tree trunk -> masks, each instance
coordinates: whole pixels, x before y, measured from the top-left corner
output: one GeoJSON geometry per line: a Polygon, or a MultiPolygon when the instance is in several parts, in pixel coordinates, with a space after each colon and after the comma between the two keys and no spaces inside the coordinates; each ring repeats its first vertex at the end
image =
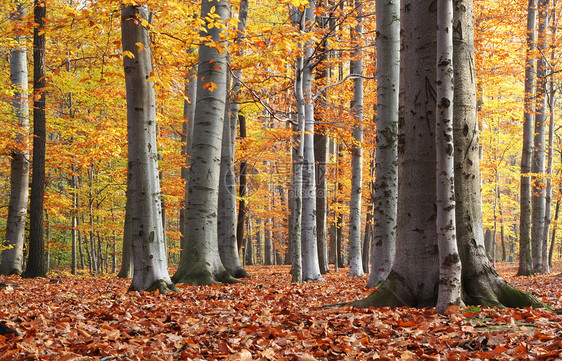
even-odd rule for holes
{"type": "Polygon", "coordinates": [[[453,99],[454,95],[453,86],[453,5],[452,0],[437,0],[437,34],[436,93],[437,103],[435,124],[436,154],[436,198],[437,218],[436,223],[439,258],[439,285],[436,311],[443,314],[450,305],[461,305],[461,263],[457,246],[456,234],[454,178],[455,174],[454,170],[453,99]]]}
{"type": "MultiPolygon", "coordinates": [[[[188,176],[188,165],[190,161],[191,155],[192,140],[195,111],[197,84],[197,76],[195,67],[191,67],[188,74],[188,81],[185,87],[185,92],[188,99],[184,100],[183,116],[184,120],[183,124],[182,141],[183,147],[182,152],[185,156],[185,163],[181,169],[181,178],[187,188],[188,176]]],[[[183,206],[180,210],[179,220],[180,226],[180,249],[181,247],[180,255],[183,254],[183,250],[185,249],[185,237],[186,211],[185,207],[186,201],[184,197],[183,202],[183,206]]]]}
{"type": "MultiPolygon", "coordinates": [[[[10,193],[6,226],[6,238],[4,244],[8,248],[3,251],[0,266],[0,275],[21,274],[23,270],[23,251],[25,239],[25,227],[27,211],[29,176],[29,152],[28,148],[29,120],[28,91],[27,50],[25,46],[25,38],[17,35],[13,40],[17,44],[10,52],[10,82],[14,92],[12,106],[13,117],[17,122],[20,132],[14,137],[18,147],[11,152],[10,193]]],[[[26,8],[22,2],[18,2],[16,10],[12,15],[11,20],[18,23],[25,14],[26,8]]]]}
{"type": "MultiPolygon", "coordinates": [[[[132,278],[134,265],[133,264],[133,254],[132,241],[133,237],[132,230],[132,197],[129,196],[130,191],[129,188],[130,180],[127,180],[127,185],[125,215],[122,243],[122,248],[121,267],[119,272],[117,276],[119,278],[132,278]]],[[[127,173],[130,174],[130,171],[127,173]]]]}
{"type": "MultiPolygon", "coordinates": [[[[435,217],[435,173],[429,174],[426,169],[435,169],[433,134],[436,98],[432,86],[435,76],[435,27],[427,25],[436,22],[436,9],[428,4],[432,1],[407,0],[402,8],[401,17],[404,30],[404,81],[409,85],[404,90],[404,122],[400,129],[404,131],[399,154],[399,186],[396,260],[388,277],[377,291],[366,298],[352,303],[358,306],[391,306],[430,307],[437,304],[438,271],[435,217]],[[426,178],[432,178],[430,184],[426,178]]],[[[454,40],[455,88],[454,106],[455,170],[455,184],[457,237],[462,268],[463,301],[468,304],[478,304],[486,306],[510,307],[545,306],[534,297],[515,289],[505,282],[491,267],[485,255],[482,230],[481,196],[480,192],[478,131],[473,61],[474,51],[473,42],[472,1],[458,0],[454,5],[454,40]]]]}
{"type": "Polygon", "coordinates": [[[34,134],[33,141],[32,180],[31,184],[29,216],[30,221],[29,238],[29,249],[26,269],[22,276],[27,278],[38,277],[45,277],[47,272],[44,260],[44,235],[43,224],[45,177],[46,124],[46,81],[45,54],[46,38],[45,34],[46,4],[41,0],[34,0],[34,17],[33,58],[34,67],[33,84],[33,93],[34,97],[33,108],[33,124],[34,134]]]}
{"type": "Polygon", "coordinates": [[[536,0],[528,0],[527,30],[526,41],[527,42],[525,68],[524,120],[523,133],[523,144],[521,160],[520,202],[519,267],[517,275],[526,276],[533,274],[533,264],[531,252],[531,180],[530,176],[533,150],[533,135],[534,131],[533,120],[534,86],[535,58],[535,35],[536,13],[536,0]]]}
{"type": "MultiPolygon", "coordinates": [[[[245,231],[247,220],[247,206],[246,202],[247,188],[247,161],[240,161],[239,190],[239,197],[238,210],[237,223],[236,236],[238,252],[242,251],[243,247],[246,243],[246,235],[245,231]]],[[[240,139],[244,140],[246,137],[246,120],[244,115],[239,114],[238,117],[240,139]]]]}
{"type": "Polygon", "coordinates": [[[547,64],[544,54],[546,53],[548,44],[546,30],[547,32],[548,0],[538,0],[538,32],[537,51],[542,55],[538,57],[537,66],[537,70],[536,95],[535,100],[536,104],[534,138],[534,146],[532,166],[532,217],[531,238],[533,265],[533,269],[535,273],[546,273],[547,271],[542,268],[543,264],[543,237],[545,217],[546,212],[544,207],[546,202],[544,185],[546,184],[545,173],[545,152],[546,148],[545,141],[547,113],[547,96],[546,92],[547,76],[547,64]]]}
{"type": "MultiPolygon", "coordinates": [[[[227,55],[221,37],[222,27],[215,26],[201,33],[201,37],[208,37],[213,43],[208,45],[205,43],[200,45],[197,87],[197,100],[193,133],[193,139],[186,198],[186,225],[185,229],[186,245],[177,271],[173,277],[174,282],[183,284],[206,285],[222,282],[235,282],[234,278],[224,268],[219,255],[217,234],[218,194],[220,171],[220,159],[227,87],[227,55]]],[[[228,0],[213,1],[203,0],[201,7],[201,19],[208,19],[211,13],[217,14],[213,21],[225,22],[230,14],[230,5],[228,0]]]]}
{"type": "Polygon", "coordinates": [[[372,259],[371,270],[367,284],[368,287],[374,287],[381,283],[389,274],[393,263],[396,247],[396,226],[398,179],[397,164],[398,136],[399,104],[400,54],[400,38],[399,3],[391,0],[377,0],[377,57],[377,95],[376,172],[373,200],[374,205],[372,259]]]}
{"type": "Polygon", "coordinates": [[[350,73],[358,76],[353,79],[354,86],[353,89],[353,99],[351,103],[351,111],[354,117],[353,135],[354,139],[352,150],[352,171],[350,205],[349,244],[349,251],[350,267],[349,276],[355,277],[364,275],[362,261],[361,223],[362,205],[362,186],[363,180],[362,176],[363,166],[363,80],[362,40],[363,24],[362,1],[356,0],[354,6],[357,13],[356,16],[358,23],[352,31],[352,40],[354,48],[353,55],[353,59],[350,64],[350,73]]]}
{"type": "Polygon", "coordinates": [[[326,168],[328,161],[328,147],[329,137],[324,128],[314,134],[314,143],[316,166],[316,187],[317,191],[316,202],[317,215],[316,219],[317,235],[317,241],[319,264],[321,274],[325,274],[329,272],[328,261],[327,230],[327,189],[326,168]]]}
{"type": "Polygon", "coordinates": [[[166,249],[162,219],[156,133],[156,105],[153,84],[149,79],[152,73],[150,37],[147,24],[152,24],[152,15],[146,6],[121,5],[122,38],[127,101],[127,110],[129,182],[127,196],[130,200],[132,244],[134,266],[133,277],[130,290],[147,290],[152,291],[157,289],[161,292],[177,291],[168,274],[166,249]],[[134,57],[126,56],[129,51],[134,57]]]}

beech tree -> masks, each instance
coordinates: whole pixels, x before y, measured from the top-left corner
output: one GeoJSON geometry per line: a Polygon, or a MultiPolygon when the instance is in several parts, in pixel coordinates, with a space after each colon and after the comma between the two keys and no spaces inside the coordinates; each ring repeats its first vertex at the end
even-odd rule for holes
{"type": "Polygon", "coordinates": [[[529,0],[528,5],[526,43],[525,78],[524,111],[523,144],[521,158],[520,204],[519,256],[519,264],[518,275],[533,275],[533,264],[531,250],[531,176],[530,178],[533,151],[534,117],[533,107],[534,99],[535,55],[534,56],[535,44],[536,10],[536,0],[529,0]]]}
{"type": "Polygon", "coordinates": [[[199,47],[199,59],[197,77],[197,96],[194,120],[188,182],[186,188],[185,244],[178,269],[172,278],[175,283],[204,285],[235,281],[222,264],[219,253],[217,234],[218,194],[220,171],[220,158],[226,101],[228,63],[224,40],[221,35],[224,25],[230,14],[230,3],[226,0],[213,1],[203,0],[201,6],[201,17],[205,22],[199,35],[205,40],[199,47]]]}
{"type": "Polygon", "coordinates": [[[546,180],[545,176],[546,144],[547,102],[547,76],[548,66],[546,56],[548,45],[547,36],[548,6],[549,0],[538,0],[538,25],[537,50],[540,54],[537,61],[535,108],[535,114],[532,163],[531,169],[533,174],[531,187],[532,191],[531,206],[532,211],[531,238],[531,246],[533,262],[533,269],[534,273],[548,273],[548,264],[543,263],[543,239],[545,224],[546,205],[545,188],[546,180]],[[546,265],[546,269],[542,268],[546,265]]]}
{"type": "Polygon", "coordinates": [[[162,292],[177,290],[169,277],[167,265],[167,256],[162,217],[156,136],[156,103],[153,82],[150,78],[152,70],[149,30],[152,23],[152,14],[146,6],[121,5],[121,18],[123,53],[127,101],[128,145],[128,160],[129,168],[127,196],[130,203],[130,232],[132,240],[133,262],[133,277],[130,290],[158,290],[162,292]]]}
{"type": "Polygon", "coordinates": [[[350,277],[364,276],[361,253],[361,222],[362,186],[363,180],[362,176],[363,166],[363,91],[363,64],[361,46],[362,48],[361,40],[363,29],[363,20],[362,5],[361,1],[356,0],[354,3],[356,11],[357,24],[352,32],[355,44],[354,57],[350,65],[350,73],[356,76],[353,80],[354,85],[353,94],[353,99],[351,103],[351,110],[354,116],[353,136],[354,142],[352,149],[352,183],[351,185],[349,239],[350,259],[350,277]]]}
{"type": "Polygon", "coordinates": [[[29,249],[26,269],[22,277],[45,277],[47,272],[44,256],[45,245],[43,224],[44,208],[45,179],[46,124],[46,69],[45,54],[46,38],[45,34],[46,6],[44,0],[34,0],[34,15],[33,56],[34,69],[33,78],[33,141],[32,180],[31,184],[29,216],[30,221],[29,240],[29,249]]]}
{"type": "MultiPolygon", "coordinates": [[[[10,79],[14,94],[12,101],[12,107],[13,117],[21,131],[15,135],[15,146],[11,152],[10,197],[8,208],[8,216],[6,230],[6,237],[4,245],[8,248],[3,251],[0,266],[0,274],[4,275],[15,274],[21,274],[23,270],[23,254],[28,197],[29,171],[29,153],[27,140],[29,129],[28,82],[27,59],[27,51],[24,37],[18,35],[13,38],[17,45],[10,51],[10,79]]],[[[27,11],[23,2],[17,2],[16,9],[11,18],[15,22],[20,21],[27,11]]]]}
{"type": "MultiPolygon", "coordinates": [[[[400,126],[399,177],[396,259],[389,275],[380,287],[367,298],[353,302],[354,306],[394,306],[427,307],[435,306],[438,300],[439,268],[437,245],[436,213],[435,142],[436,93],[435,89],[436,69],[436,26],[427,26],[437,22],[437,8],[431,5],[432,1],[406,0],[403,5],[401,15],[403,34],[403,44],[402,63],[404,88],[403,107],[404,121],[400,126]]],[[[489,306],[510,307],[545,306],[535,298],[512,287],[493,270],[486,256],[483,239],[479,169],[478,128],[477,124],[474,69],[471,65],[474,56],[472,0],[455,2],[453,10],[455,82],[454,115],[455,182],[457,238],[462,268],[462,303],[489,306]]]]}
{"type": "MultiPolygon", "coordinates": [[[[225,110],[222,140],[218,202],[218,243],[221,260],[227,271],[233,276],[238,278],[250,276],[241,265],[238,249],[237,234],[236,193],[235,174],[234,165],[236,132],[239,108],[239,100],[242,78],[242,70],[239,69],[233,72],[231,92],[227,96],[227,103],[225,110]]],[[[236,45],[240,46],[243,39],[246,23],[248,11],[248,0],[241,1],[239,10],[237,36],[235,40],[236,45]]]]}
{"type": "Polygon", "coordinates": [[[384,281],[390,272],[394,258],[396,243],[396,211],[398,183],[397,153],[398,139],[400,48],[400,4],[393,0],[378,0],[376,4],[377,35],[377,112],[376,123],[377,127],[376,140],[376,166],[373,200],[374,205],[373,226],[372,264],[367,286],[373,287],[384,281]]]}

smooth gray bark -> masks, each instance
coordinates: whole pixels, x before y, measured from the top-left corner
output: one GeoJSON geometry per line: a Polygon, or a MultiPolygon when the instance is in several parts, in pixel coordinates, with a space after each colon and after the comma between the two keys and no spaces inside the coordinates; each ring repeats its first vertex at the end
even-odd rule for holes
{"type": "MultiPolygon", "coordinates": [[[[239,95],[241,88],[241,84],[242,72],[240,68],[233,71],[232,86],[225,109],[225,113],[221,151],[220,173],[220,177],[218,201],[218,239],[219,251],[222,263],[228,272],[233,276],[239,278],[249,276],[241,263],[238,251],[238,247],[236,227],[237,227],[236,188],[234,168],[236,131],[239,108],[239,95]]],[[[241,45],[244,35],[248,10],[248,0],[243,0],[240,4],[237,37],[235,41],[237,45],[241,45]]]]}
{"type": "MultiPolygon", "coordinates": [[[[304,46],[304,59],[302,71],[302,82],[304,102],[304,127],[302,177],[302,229],[301,233],[302,247],[302,263],[303,281],[314,281],[323,280],[319,266],[316,229],[316,180],[314,150],[314,104],[312,88],[313,79],[314,45],[310,39],[304,46]]],[[[316,16],[315,17],[316,0],[311,0],[304,12],[305,23],[304,28],[306,32],[310,31],[314,24],[316,16]]]]}
{"type": "Polygon", "coordinates": [[[355,0],[356,17],[358,22],[354,30],[352,30],[352,39],[355,48],[353,54],[354,57],[350,64],[350,73],[358,76],[353,79],[353,99],[351,103],[351,111],[354,117],[353,135],[354,141],[352,149],[352,171],[350,205],[349,244],[349,259],[350,267],[349,276],[354,277],[363,276],[361,232],[362,199],[363,143],[363,73],[362,46],[363,24],[362,1],[355,0]]]}
{"type": "Polygon", "coordinates": [[[517,275],[533,275],[533,265],[531,249],[531,168],[533,149],[534,117],[533,113],[534,95],[535,59],[534,53],[535,49],[536,7],[536,0],[529,0],[528,5],[527,21],[525,75],[523,142],[521,159],[520,204],[519,255],[519,266],[517,275]]]}
{"type": "Polygon", "coordinates": [[[42,0],[34,0],[34,7],[33,54],[34,71],[33,76],[33,143],[32,178],[30,195],[29,216],[30,223],[29,234],[29,249],[25,272],[21,275],[26,278],[39,277],[45,277],[47,272],[44,254],[45,246],[43,222],[44,214],[45,170],[46,140],[46,53],[45,20],[47,16],[47,7],[42,0]]]}
{"type": "MultiPolygon", "coordinates": [[[[16,36],[13,41],[17,44],[10,52],[10,80],[13,91],[12,107],[13,117],[19,129],[14,139],[18,147],[11,150],[10,193],[6,230],[6,237],[4,243],[8,248],[3,251],[0,266],[0,275],[21,274],[23,270],[23,251],[25,239],[25,227],[27,211],[29,176],[29,148],[27,139],[29,132],[28,80],[27,61],[27,50],[25,46],[25,38],[21,36],[16,36]]],[[[18,22],[25,14],[26,8],[22,2],[17,2],[16,10],[11,17],[11,21],[18,22]]]]}
{"type": "MultiPolygon", "coordinates": [[[[208,27],[207,31],[201,31],[201,37],[208,37],[209,41],[201,44],[199,48],[199,59],[197,85],[197,97],[189,173],[189,179],[187,184],[186,205],[185,247],[181,257],[178,269],[172,279],[177,283],[201,285],[215,284],[221,282],[235,282],[234,278],[224,268],[219,255],[217,234],[218,194],[220,171],[220,159],[227,87],[227,56],[221,36],[223,29],[219,26],[208,27]]],[[[230,3],[226,0],[215,1],[203,0],[201,7],[201,19],[207,19],[212,10],[218,17],[212,21],[226,22],[230,14],[230,3]]]]}
{"type": "MultiPolygon", "coordinates": [[[[434,169],[435,149],[432,143],[435,112],[436,94],[428,80],[434,79],[435,65],[435,35],[434,28],[426,25],[436,22],[436,9],[430,5],[430,0],[409,0],[404,2],[401,14],[404,32],[404,81],[410,85],[404,89],[404,122],[400,128],[404,131],[399,150],[399,191],[396,260],[388,277],[376,291],[366,298],[352,303],[357,306],[394,306],[429,307],[437,304],[437,287],[439,282],[435,222],[435,173],[429,174],[420,167],[434,169]],[[426,178],[432,178],[433,183],[428,183],[426,178]]],[[[478,123],[476,116],[476,97],[475,92],[472,0],[457,0],[454,4],[454,40],[455,88],[454,109],[455,165],[455,182],[457,238],[462,267],[463,301],[468,304],[503,307],[545,307],[534,296],[517,290],[505,282],[491,267],[485,253],[482,232],[482,216],[479,171],[478,123]]]]}
{"type": "Polygon", "coordinates": [[[439,249],[439,287],[436,311],[443,314],[450,305],[461,305],[461,263],[457,247],[456,232],[454,180],[454,148],[453,125],[454,92],[453,85],[453,5],[452,0],[437,0],[437,24],[436,89],[437,106],[435,122],[436,156],[436,199],[437,217],[436,222],[438,251],[439,249]]]}
{"type": "Polygon", "coordinates": [[[393,264],[396,247],[396,227],[397,207],[398,173],[397,159],[398,141],[400,54],[400,10],[398,2],[391,0],[378,0],[376,4],[377,14],[377,95],[376,171],[373,200],[374,205],[372,259],[371,270],[367,284],[368,287],[374,287],[387,278],[393,264]]]}
{"type": "Polygon", "coordinates": [[[134,57],[124,55],[123,60],[127,99],[128,163],[128,187],[127,196],[130,203],[132,245],[134,269],[130,290],[158,290],[162,292],[177,290],[169,277],[166,248],[162,218],[156,134],[156,104],[153,83],[149,81],[152,72],[151,47],[148,27],[152,20],[152,15],[146,6],[123,6],[121,8],[121,22],[123,51],[132,53],[134,57]],[[138,44],[142,44],[142,50],[138,44]]]}
{"type": "Polygon", "coordinates": [[[548,45],[547,36],[548,0],[538,0],[538,27],[537,50],[540,54],[537,63],[535,109],[534,145],[531,171],[532,169],[532,196],[531,200],[532,206],[531,244],[533,263],[533,271],[536,273],[545,273],[549,270],[543,270],[543,234],[545,226],[546,202],[544,185],[546,184],[545,173],[545,165],[547,106],[547,70],[548,65],[545,57],[548,45]]]}
{"type": "MultiPolygon", "coordinates": [[[[185,96],[188,98],[184,100],[183,116],[184,122],[183,121],[182,144],[183,144],[182,153],[185,157],[185,163],[181,170],[181,178],[185,183],[185,187],[187,187],[188,175],[188,166],[191,156],[191,152],[193,128],[196,100],[197,82],[196,67],[190,67],[188,74],[188,79],[185,88],[185,96]]],[[[180,208],[179,224],[180,222],[180,249],[181,247],[180,258],[185,246],[185,229],[186,217],[185,200],[184,198],[182,210],[180,208]]]]}

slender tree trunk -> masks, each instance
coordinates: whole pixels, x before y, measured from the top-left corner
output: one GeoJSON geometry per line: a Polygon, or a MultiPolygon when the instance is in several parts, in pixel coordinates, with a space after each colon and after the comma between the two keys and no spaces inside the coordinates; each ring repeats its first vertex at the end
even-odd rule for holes
{"type": "Polygon", "coordinates": [[[394,259],[396,244],[397,198],[398,180],[397,162],[398,140],[399,100],[400,58],[400,3],[390,0],[377,0],[376,6],[377,12],[377,65],[379,70],[377,74],[377,105],[376,162],[376,176],[373,201],[374,205],[374,215],[372,257],[371,270],[367,284],[368,287],[373,287],[385,280],[390,272],[394,259]]]}
{"type": "Polygon", "coordinates": [[[545,217],[545,192],[544,185],[546,182],[545,175],[545,150],[547,110],[547,96],[546,92],[547,76],[547,63],[544,55],[548,47],[547,34],[548,0],[538,0],[538,34],[537,49],[540,55],[537,62],[536,105],[534,139],[534,147],[532,167],[532,216],[531,239],[533,263],[533,269],[535,273],[545,273],[547,270],[542,269],[543,263],[543,237],[545,217]]]}
{"type": "MultiPolygon", "coordinates": [[[[128,178],[127,185],[125,214],[122,243],[122,248],[121,267],[119,272],[117,276],[119,278],[133,278],[133,254],[132,241],[133,237],[132,230],[132,197],[129,196],[130,191],[129,189],[129,185],[131,182],[128,178]]],[[[130,175],[130,169],[128,173],[130,175]]]]}
{"type": "MultiPolygon", "coordinates": [[[[181,169],[181,178],[187,188],[188,176],[188,165],[190,161],[191,154],[193,127],[195,111],[197,84],[197,76],[195,67],[191,67],[188,74],[188,81],[185,87],[185,92],[188,99],[184,100],[183,118],[184,120],[183,124],[182,141],[183,146],[182,151],[185,157],[185,163],[181,169]]],[[[183,202],[183,206],[180,210],[180,217],[179,221],[180,225],[180,241],[181,255],[186,246],[185,241],[186,208],[185,205],[186,201],[184,197],[183,202]]]]}
{"type": "MultiPolygon", "coordinates": [[[[71,221],[71,234],[72,250],[71,271],[73,275],[77,275],[77,253],[78,231],[77,229],[78,225],[78,209],[79,205],[78,200],[78,176],[73,174],[71,177],[72,199],[73,203],[71,221]]],[[[73,173],[76,172],[75,166],[73,164],[72,169],[73,173]]]]}
{"type": "Polygon", "coordinates": [[[44,235],[43,224],[45,177],[46,124],[46,80],[45,57],[46,36],[44,32],[47,6],[43,0],[34,0],[34,16],[33,59],[34,66],[33,85],[34,98],[33,107],[33,122],[34,136],[33,141],[32,180],[31,184],[29,217],[30,221],[29,240],[29,249],[26,269],[22,277],[45,277],[47,272],[44,259],[44,235]]]}
{"type": "Polygon", "coordinates": [[[302,284],[302,178],[303,152],[304,122],[304,99],[302,87],[302,74],[303,58],[301,55],[297,60],[295,75],[295,96],[297,103],[297,126],[293,127],[295,145],[292,151],[292,164],[291,187],[289,195],[291,207],[290,212],[290,219],[289,240],[292,245],[291,266],[292,282],[302,284]]]}
{"type": "MultiPolygon", "coordinates": [[[[237,224],[236,235],[238,252],[241,252],[244,244],[246,244],[246,236],[245,231],[247,219],[247,204],[246,200],[247,192],[247,161],[241,161],[240,164],[239,189],[239,198],[238,209],[237,224]]],[[[240,114],[238,115],[239,125],[239,135],[242,142],[246,137],[246,119],[244,115],[240,114]]]]}
{"type": "Polygon", "coordinates": [[[349,251],[350,267],[349,276],[355,277],[364,275],[361,255],[362,247],[361,237],[362,191],[363,180],[362,176],[363,166],[363,77],[362,42],[363,24],[362,1],[356,0],[354,6],[357,13],[356,17],[358,22],[354,30],[352,30],[352,39],[355,48],[353,54],[354,57],[350,65],[350,73],[358,76],[353,80],[354,86],[353,95],[353,99],[351,103],[351,110],[354,116],[354,120],[353,133],[354,141],[352,149],[352,171],[350,205],[349,244],[349,251]]]}
{"type": "Polygon", "coordinates": [[[317,215],[316,219],[317,233],[317,241],[319,264],[321,274],[325,274],[329,272],[328,261],[327,230],[327,189],[326,168],[328,161],[328,147],[329,137],[325,129],[315,132],[314,143],[316,166],[316,187],[317,191],[316,201],[317,215]]]}
{"type": "Polygon", "coordinates": [[[519,267],[517,275],[521,275],[525,276],[533,274],[533,264],[531,252],[531,176],[530,178],[533,149],[533,135],[534,131],[533,120],[534,86],[535,58],[534,52],[535,48],[536,1],[537,0],[529,0],[528,4],[527,27],[527,40],[525,71],[525,91],[524,98],[525,100],[524,107],[523,146],[521,160],[520,222],[519,239],[520,245],[519,250],[519,267]]]}
{"type": "Polygon", "coordinates": [[[461,305],[461,263],[457,246],[456,234],[454,178],[454,152],[453,119],[454,98],[453,79],[453,0],[437,0],[437,30],[436,95],[437,99],[435,136],[436,140],[436,195],[437,217],[436,224],[439,255],[439,287],[436,311],[443,314],[450,305],[461,305]]]}
{"type": "Polygon", "coordinates": [[[152,15],[146,6],[121,5],[121,18],[123,51],[134,54],[134,58],[124,55],[124,64],[127,99],[127,106],[129,182],[127,196],[130,200],[132,244],[134,267],[130,290],[159,290],[160,292],[177,291],[168,274],[167,256],[162,217],[156,134],[156,105],[153,84],[149,79],[152,70],[151,57],[151,47],[148,28],[143,22],[152,24],[152,15]]]}
{"type": "MultiPolygon", "coordinates": [[[[214,26],[201,32],[201,37],[208,37],[212,44],[200,44],[197,89],[197,100],[193,133],[193,140],[186,196],[186,225],[185,229],[186,245],[177,271],[173,277],[174,282],[185,284],[205,285],[223,282],[232,282],[236,281],[224,268],[219,255],[217,234],[218,194],[220,171],[220,157],[225,110],[225,103],[227,88],[227,56],[221,36],[223,26],[214,26]]],[[[201,19],[209,19],[209,14],[214,14],[212,21],[226,22],[230,14],[230,2],[226,0],[215,1],[203,0],[201,7],[201,19]]]]}
{"type": "MultiPolygon", "coordinates": [[[[10,51],[10,81],[14,93],[12,101],[12,111],[19,128],[19,133],[14,137],[18,147],[11,151],[10,194],[8,209],[8,216],[6,224],[6,237],[4,245],[10,248],[3,250],[0,266],[0,275],[21,274],[23,270],[23,251],[25,239],[25,228],[27,211],[29,176],[29,152],[28,148],[29,120],[28,91],[27,50],[25,46],[25,37],[17,36],[13,39],[17,45],[10,51]]],[[[12,21],[19,22],[27,11],[23,2],[18,1],[15,12],[11,16],[12,21]]]]}

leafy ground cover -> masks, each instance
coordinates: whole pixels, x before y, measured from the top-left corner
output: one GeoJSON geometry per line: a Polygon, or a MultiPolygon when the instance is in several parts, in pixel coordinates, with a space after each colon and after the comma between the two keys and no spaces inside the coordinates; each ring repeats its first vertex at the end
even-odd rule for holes
{"type": "MultiPolygon", "coordinates": [[[[63,274],[52,274],[50,279],[22,279],[18,277],[0,277],[0,320],[19,332],[19,336],[0,336],[0,360],[304,360],[562,360],[562,316],[550,311],[528,309],[450,308],[447,315],[435,315],[433,309],[389,308],[358,309],[347,307],[322,307],[326,305],[349,301],[366,296],[373,290],[365,289],[366,278],[349,278],[345,269],[325,275],[326,281],[299,285],[291,284],[287,266],[256,266],[247,268],[254,276],[245,284],[206,287],[180,286],[180,293],[168,294],[127,292],[130,281],[111,278],[84,278],[68,277],[63,274]]],[[[557,262],[551,275],[528,278],[514,277],[516,264],[499,263],[498,271],[514,285],[533,293],[556,309],[562,309],[562,264],[557,262]]]]}

